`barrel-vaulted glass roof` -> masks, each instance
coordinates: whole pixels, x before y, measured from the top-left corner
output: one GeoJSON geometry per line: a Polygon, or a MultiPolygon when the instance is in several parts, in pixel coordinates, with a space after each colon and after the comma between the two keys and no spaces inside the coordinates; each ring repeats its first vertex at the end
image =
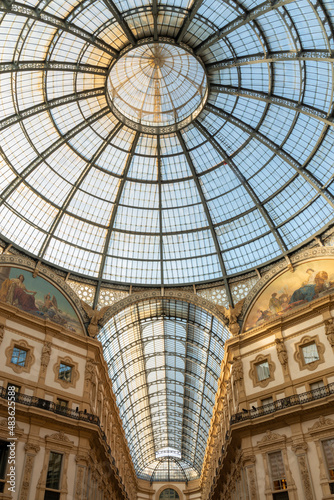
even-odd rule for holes
{"type": "Polygon", "coordinates": [[[195,305],[177,300],[167,299],[159,300],[147,299],[120,312],[106,323],[99,335],[126,435],[137,475],[143,479],[154,480],[188,481],[200,476],[218,383],[225,342],[229,335],[225,326],[209,313],[195,305]]]}
{"type": "Polygon", "coordinates": [[[334,193],[333,182],[333,67],[334,13],[332,0],[135,0],[30,0],[21,2],[5,0],[0,2],[0,87],[1,235],[7,240],[40,260],[101,282],[153,285],[171,285],[218,280],[256,268],[288,254],[333,222],[334,193]],[[137,58],[142,80],[136,81],[129,59],[137,58]],[[147,91],[143,93],[139,83],[144,81],[147,91]]]}

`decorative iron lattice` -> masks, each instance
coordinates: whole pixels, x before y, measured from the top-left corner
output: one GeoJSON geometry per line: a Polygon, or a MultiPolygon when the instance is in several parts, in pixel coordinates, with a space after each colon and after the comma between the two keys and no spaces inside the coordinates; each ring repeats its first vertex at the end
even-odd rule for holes
{"type": "Polygon", "coordinates": [[[110,305],[110,306],[117,302],[117,301],[121,300],[129,295],[129,293],[124,291],[114,290],[106,288],[101,288],[98,301],[98,309],[101,309],[103,307],[110,305]]]}
{"type": "Polygon", "coordinates": [[[246,280],[235,283],[230,284],[230,287],[234,303],[236,303],[245,298],[256,283],[258,282],[259,278],[255,276],[246,280]]]}
{"type": "Polygon", "coordinates": [[[68,282],[67,280],[68,285],[74,290],[80,299],[84,301],[91,306],[93,305],[94,298],[96,289],[94,286],[69,280],[68,282]]]}
{"type": "Polygon", "coordinates": [[[197,294],[206,299],[218,305],[222,305],[226,307],[228,307],[228,300],[226,291],[224,287],[220,286],[221,287],[212,288],[204,290],[199,290],[198,289],[197,294]]]}

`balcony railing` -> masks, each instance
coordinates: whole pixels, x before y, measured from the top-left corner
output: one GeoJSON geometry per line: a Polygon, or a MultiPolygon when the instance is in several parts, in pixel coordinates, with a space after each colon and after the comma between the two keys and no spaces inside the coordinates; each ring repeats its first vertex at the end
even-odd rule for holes
{"type": "MultiPolygon", "coordinates": [[[[71,418],[71,419],[80,420],[98,425],[100,428],[100,421],[99,417],[93,414],[88,413],[84,411],[77,411],[44,399],[19,393],[17,393],[15,397],[15,401],[26,406],[31,406],[46,410],[51,412],[71,418]]],[[[2,387],[0,389],[0,397],[4,399],[8,399],[8,392],[6,388],[2,387]]]]}
{"type": "Polygon", "coordinates": [[[230,426],[241,421],[257,418],[266,415],[274,413],[280,410],[314,401],[334,394],[334,382],[326,386],[317,388],[310,391],[299,394],[297,394],[278,400],[266,405],[248,410],[243,411],[233,415],[230,420],[230,426]]]}

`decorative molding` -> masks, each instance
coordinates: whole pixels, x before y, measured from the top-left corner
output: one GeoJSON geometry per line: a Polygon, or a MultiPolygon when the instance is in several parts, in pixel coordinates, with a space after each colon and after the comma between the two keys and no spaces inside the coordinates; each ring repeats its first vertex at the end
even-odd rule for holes
{"type": "Polygon", "coordinates": [[[21,489],[20,492],[20,500],[29,500],[29,492],[31,481],[33,468],[36,454],[39,452],[40,448],[37,444],[31,443],[26,443],[24,448],[26,452],[26,456],[24,469],[21,489]]]}
{"type": "Polygon", "coordinates": [[[35,361],[35,358],[33,354],[34,348],[30,345],[23,339],[12,339],[9,347],[5,350],[6,362],[6,366],[10,367],[15,373],[20,374],[24,372],[29,373],[32,365],[35,361]],[[11,362],[12,354],[15,347],[19,348],[27,352],[24,366],[20,366],[16,364],[11,362]]]}
{"type": "Polygon", "coordinates": [[[283,367],[286,367],[288,363],[288,356],[286,348],[284,342],[284,340],[280,338],[276,338],[275,340],[276,346],[277,356],[279,360],[279,361],[283,367]]]}
{"type": "Polygon", "coordinates": [[[45,342],[42,349],[41,360],[41,364],[42,372],[45,372],[49,363],[51,354],[52,347],[52,343],[50,342],[45,342]]]}
{"type": "Polygon", "coordinates": [[[334,322],[332,318],[325,321],[325,331],[327,338],[328,341],[331,347],[334,348],[334,322]]]}
{"type": "Polygon", "coordinates": [[[274,447],[283,443],[285,443],[286,439],[286,435],[281,435],[270,430],[267,430],[265,434],[261,440],[257,442],[257,444],[260,448],[267,447],[274,447]]]}
{"type": "Polygon", "coordinates": [[[139,302],[150,300],[157,300],[172,299],[187,302],[196,305],[205,310],[217,318],[218,320],[226,325],[226,321],[216,305],[196,294],[175,289],[165,289],[163,296],[160,290],[149,290],[142,292],[136,292],[119,301],[110,307],[108,309],[101,320],[101,325],[103,325],[111,318],[123,310],[139,302]]]}
{"type": "Polygon", "coordinates": [[[79,378],[78,363],[74,362],[71,357],[65,356],[67,357],[58,356],[58,358],[57,362],[54,366],[53,369],[55,376],[54,380],[58,383],[65,389],[67,389],[71,387],[75,388],[76,387],[76,383],[79,378]],[[71,375],[71,380],[69,381],[64,380],[59,378],[59,374],[60,364],[62,363],[71,367],[72,368],[71,375]]]}
{"type": "Polygon", "coordinates": [[[0,346],[2,342],[4,337],[4,332],[5,326],[4,324],[0,324],[0,346]]]}
{"type": "Polygon", "coordinates": [[[307,430],[312,434],[320,431],[321,432],[329,429],[333,431],[334,429],[334,420],[330,418],[327,418],[323,416],[320,416],[318,421],[314,423],[314,425],[307,430]]]}
{"type": "Polygon", "coordinates": [[[68,453],[71,448],[73,448],[74,444],[62,430],[51,435],[47,435],[45,436],[45,440],[47,444],[47,448],[50,449],[56,448],[56,449],[61,451],[65,453],[68,453]]]}
{"type": "Polygon", "coordinates": [[[306,369],[312,371],[316,369],[320,365],[318,364],[324,363],[324,355],[325,349],[324,345],[320,342],[318,334],[314,336],[303,336],[299,342],[295,344],[295,349],[294,358],[299,365],[299,370],[304,370],[306,369]],[[305,363],[302,349],[308,345],[315,343],[318,353],[319,359],[309,363],[305,363]]]}
{"type": "MultiPolygon", "coordinates": [[[[266,272],[254,286],[246,297],[242,309],[239,319],[242,323],[241,331],[243,334],[244,321],[254,302],[270,282],[277,278],[280,275],[289,270],[288,265],[286,261],[281,261],[278,265],[274,266],[266,272]]],[[[322,258],[334,257],[334,247],[313,247],[301,251],[294,255],[290,256],[290,260],[293,265],[297,265],[312,259],[312,260],[322,258]]]]}
{"type": "Polygon", "coordinates": [[[249,372],[249,375],[253,383],[253,387],[262,387],[262,388],[266,387],[269,383],[275,379],[274,374],[276,367],[275,363],[271,359],[271,354],[264,355],[260,354],[254,360],[250,362],[251,368],[249,372]],[[260,380],[258,378],[257,369],[257,365],[268,361],[269,369],[269,375],[266,379],[260,380]]]}
{"type": "Polygon", "coordinates": [[[86,383],[91,382],[93,381],[96,373],[96,367],[99,363],[93,359],[92,358],[88,358],[86,362],[85,371],[85,381],[86,383]]]}
{"type": "Polygon", "coordinates": [[[40,448],[40,446],[36,444],[27,442],[24,448],[27,453],[36,454],[39,452],[40,448]]]}

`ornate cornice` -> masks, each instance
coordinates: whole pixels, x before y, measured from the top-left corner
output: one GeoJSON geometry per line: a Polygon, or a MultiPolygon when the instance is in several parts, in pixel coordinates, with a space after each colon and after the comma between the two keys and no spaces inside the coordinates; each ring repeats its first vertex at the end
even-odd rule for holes
{"type": "Polygon", "coordinates": [[[164,300],[168,299],[184,301],[196,305],[205,310],[214,316],[220,321],[226,325],[226,321],[223,315],[215,304],[205,299],[194,293],[171,289],[165,290],[163,295],[160,290],[159,290],[147,290],[143,292],[136,292],[121,300],[109,307],[101,320],[100,324],[103,325],[112,317],[124,309],[139,302],[149,300],[164,300]]]}

